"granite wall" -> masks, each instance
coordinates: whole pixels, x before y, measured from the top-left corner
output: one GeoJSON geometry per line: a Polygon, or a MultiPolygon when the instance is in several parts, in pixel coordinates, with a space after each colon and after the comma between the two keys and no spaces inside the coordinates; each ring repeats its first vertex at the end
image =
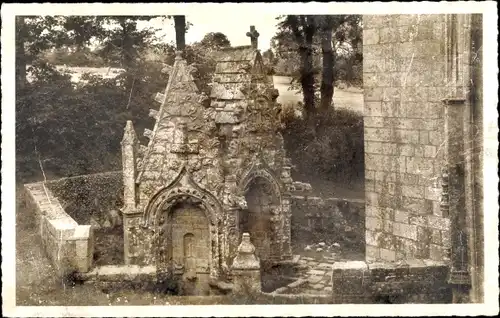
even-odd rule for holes
{"type": "Polygon", "coordinates": [[[447,86],[446,71],[445,15],[431,15],[388,15],[364,16],[363,51],[365,162],[366,231],[366,258],[393,261],[404,259],[421,259],[444,260],[449,258],[450,236],[450,217],[442,213],[440,207],[440,177],[444,156],[444,105],[442,101],[450,92],[447,86]]]}

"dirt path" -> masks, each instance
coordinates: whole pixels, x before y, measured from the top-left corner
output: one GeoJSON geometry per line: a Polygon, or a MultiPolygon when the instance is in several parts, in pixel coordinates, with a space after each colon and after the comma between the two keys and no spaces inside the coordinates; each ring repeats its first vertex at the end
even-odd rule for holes
{"type": "MultiPolygon", "coordinates": [[[[345,89],[335,88],[333,100],[335,107],[350,109],[354,111],[363,112],[363,94],[362,90],[353,88],[345,89]]],[[[273,79],[275,87],[279,91],[280,95],[278,98],[278,103],[285,104],[291,102],[295,102],[302,101],[303,97],[302,94],[297,94],[297,91],[293,91],[289,90],[291,78],[284,76],[273,76],[273,79]]]]}

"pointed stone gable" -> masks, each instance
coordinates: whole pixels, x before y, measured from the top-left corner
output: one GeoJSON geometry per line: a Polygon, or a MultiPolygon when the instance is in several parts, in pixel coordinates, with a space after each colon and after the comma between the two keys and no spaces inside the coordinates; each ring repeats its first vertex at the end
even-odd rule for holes
{"type": "Polygon", "coordinates": [[[203,117],[205,119],[203,103],[207,97],[200,93],[191,74],[196,69],[188,64],[178,53],[174,65],[170,71],[170,77],[164,94],[158,93],[154,99],[162,104],[159,110],[150,109],[150,116],[157,119],[153,130],[145,130],[144,135],[150,139],[139,171],[137,181],[142,189],[151,188],[147,193],[149,194],[155,188],[166,181],[184,158],[179,158],[191,154],[197,154],[199,150],[199,145],[198,141],[203,117]]]}
{"type": "Polygon", "coordinates": [[[274,93],[270,93],[274,88],[272,79],[265,74],[264,69],[263,60],[259,50],[252,46],[240,46],[222,49],[215,57],[216,66],[211,94],[212,102],[212,106],[216,111],[216,123],[221,124],[237,124],[242,122],[244,113],[250,114],[257,108],[251,106],[259,95],[265,97],[267,101],[272,101],[274,93]]]}

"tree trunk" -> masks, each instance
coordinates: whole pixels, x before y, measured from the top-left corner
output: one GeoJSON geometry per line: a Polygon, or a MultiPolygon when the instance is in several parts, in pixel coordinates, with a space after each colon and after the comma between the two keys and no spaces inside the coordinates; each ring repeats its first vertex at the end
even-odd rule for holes
{"type": "Polygon", "coordinates": [[[15,67],[16,69],[16,92],[20,90],[24,89],[27,81],[26,76],[27,78],[26,71],[26,60],[24,44],[24,36],[25,30],[24,17],[18,16],[16,19],[16,39],[15,37],[16,53],[15,67]]]}
{"type": "Polygon", "coordinates": [[[304,28],[305,46],[301,50],[302,63],[301,76],[301,82],[303,93],[304,106],[305,114],[306,118],[310,118],[315,112],[314,87],[315,80],[314,76],[313,57],[313,39],[315,31],[314,25],[312,25],[312,21],[308,21],[305,25],[303,23],[304,28]]]}
{"type": "Polygon", "coordinates": [[[335,76],[334,72],[335,58],[335,53],[332,47],[332,28],[327,26],[323,29],[322,36],[322,80],[320,90],[321,94],[320,109],[322,111],[328,111],[332,104],[334,91],[334,84],[335,76]]]}
{"type": "Polygon", "coordinates": [[[183,15],[178,15],[174,16],[174,21],[176,37],[176,47],[178,51],[183,51],[185,48],[185,41],[186,23],[185,16],[183,15]]]}
{"type": "Polygon", "coordinates": [[[134,78],[133,74],[134,64],[134,59],[135,53],[133,45],[133,40],[129,34],[133,32],[132,26],[126,22],[124,20],[121,24],[122,30],[122,60],[123,66],[127,73],[125,87],[126,91],[130,93],[133,87],[134,78]]]}

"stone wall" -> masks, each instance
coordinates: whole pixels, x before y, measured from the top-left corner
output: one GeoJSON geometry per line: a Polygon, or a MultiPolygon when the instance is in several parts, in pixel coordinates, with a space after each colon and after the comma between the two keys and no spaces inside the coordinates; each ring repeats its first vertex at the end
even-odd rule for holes
{"type": "Polygon", "coordinates": [[[358,303],[362,304],[377,303],[392,303],[396,304],[409,303],[451,303],[451,291],[446,281],[448,273],[448,266],[442,262],[415,260],[399,263],[368,263],[359,261],[339,262],[333,264],[331,279],[333,303],[358,303]]]}
{"type": "Polygon", "coordinates": [[[106,219],[106,213],[113,209],[117,210],[123,206],[123,180],[121,171],[93,174],[59,179],[47,182],[47,186],[61,202],[65,206],[65,210],[74,220],[80,224],[91,224],[91,217],[100,224],[104,223],[106,219]]]}
{"type": "Polygon", "coordinates": [[[365,161],[366,235],[366,259],[380,259],[390,261],[405,259],[420,259],[447,260],[450,243],[450,224],[448,216],[441,213],[439,184],[444,152],[444,110],[442,99],[447,96],[445,54],[445,15],[379,15],[364,17],[363,52],[365,161]]]}
{"type": "Polygon", "coordinates": [[[293,196],[291,201],[292,207],[292,241],[295,245],[296,243],[311,244],[326,241],[345,243],[353,248],[360,247],[363,251],[365,242],[364,233],[365,229],[364,225],[365,209],[364,200],[333,198],[329,198],[323,199],[319,197],[303,196],[293,196]]]}
{"type": "Polygon", "coordinates": [[[87,272],[92,265],[94,244],[94,238],[92,230],[89,225],[80,225],[65,212],[59,201],[47,186],[46,187],[42,182],[38,183],[26,184],[24,187],[27,210],[34,213],[36,228],[39,232],[41,240],[42,247],[53,265],[60,275],[65,275],[75,271],[83,272],[87,272]]]}

